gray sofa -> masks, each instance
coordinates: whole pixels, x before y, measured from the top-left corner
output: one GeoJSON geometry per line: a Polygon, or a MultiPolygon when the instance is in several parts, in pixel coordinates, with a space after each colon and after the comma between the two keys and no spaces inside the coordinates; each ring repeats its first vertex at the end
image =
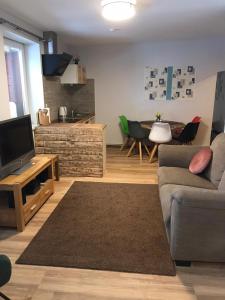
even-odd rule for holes
{"type": "Polygon", "coordinates": [[[160,197],[164,220],[170,245],[171,254],[174,260],[191,261],[225,262],[225,134],[222,133],[216,137],[211,146],[213,153],[213,157],[211,162],[206,171],[200,175],[195,175],[189,172],[188,168],[193,155],[198,152],[201,146],[184,146],[160,145],[159,150],[159,168],[158,172],[160,197]]]}

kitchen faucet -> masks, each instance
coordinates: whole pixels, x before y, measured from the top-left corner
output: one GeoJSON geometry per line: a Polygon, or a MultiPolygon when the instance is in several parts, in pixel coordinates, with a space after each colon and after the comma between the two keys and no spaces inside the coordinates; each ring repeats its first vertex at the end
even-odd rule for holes
{"type": "Polygon", "coordinates": [[[72,108],[71,112],[71,116],[72,118],[76,116],[75,115],[78,113],[76,112],[80,105],[79,103],[75,108],[72,108]]]}

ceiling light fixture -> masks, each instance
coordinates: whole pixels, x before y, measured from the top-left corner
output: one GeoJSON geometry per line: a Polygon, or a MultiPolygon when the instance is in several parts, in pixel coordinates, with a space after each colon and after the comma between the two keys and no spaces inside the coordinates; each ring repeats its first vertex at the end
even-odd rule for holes
{"type": "Polygon", "coordinates": [[[102,0],[101,2],[102,10],[102,14],[105,19],[112,21],[123,21],[131,18],[135,16],[136,12],[135,10],[136,0],[102,0]]]}
{"type": "Polygon", "coordinates": [[[111,32],[115,32],[120,31],[120,28],[110,28],[109,31],[111,32]]]}

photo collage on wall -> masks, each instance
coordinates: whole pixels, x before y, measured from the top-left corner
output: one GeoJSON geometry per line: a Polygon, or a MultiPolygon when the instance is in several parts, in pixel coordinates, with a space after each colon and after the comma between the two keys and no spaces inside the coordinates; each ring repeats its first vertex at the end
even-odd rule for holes
{"type": "Polygon", "coordinates": [[[196,81],[196,77],[195,76],[196,72],[194,66],[190,66],[177,68],[177,67],[170,66],[162,68],[158,68],[146,67],[145,72],[146,70],[145,79],[145,98],[149,100],[166,100],[185,99],[189,99],[193,98],[194,94],[194,89],[196,81]]]}

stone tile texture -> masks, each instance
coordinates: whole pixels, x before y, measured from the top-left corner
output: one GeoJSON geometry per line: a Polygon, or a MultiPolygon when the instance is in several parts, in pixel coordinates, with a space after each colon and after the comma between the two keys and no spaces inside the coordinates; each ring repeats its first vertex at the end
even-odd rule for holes
{"type": "Polygon", "coordinates": [[[40,126],[35,129],[35,145],[37,154],[57,154],[59,157],[60,172],[62,176],[89,177],[103,177],[105,166],[104,162],[105,160],[105,132],[104,134],[105,127],[98,124],[90,124],[74,125],[63,127],[57,126],[57,125],[45,126],[40,126]]]}
{"type": "Polygon", "coordinates": [[[71,115],[72,109],[76,113],[80,113],[95,114],[95,96],[94,79],[88,79],[87,84],[83,85],[62,85],[60,82],[60,77],[43,77],[44,92],[45,104],[50,108],[51,114],[51,121],[58,120],[58,110],[60,106],[67,106],[68,110],[68,114],[71,115]]]}

